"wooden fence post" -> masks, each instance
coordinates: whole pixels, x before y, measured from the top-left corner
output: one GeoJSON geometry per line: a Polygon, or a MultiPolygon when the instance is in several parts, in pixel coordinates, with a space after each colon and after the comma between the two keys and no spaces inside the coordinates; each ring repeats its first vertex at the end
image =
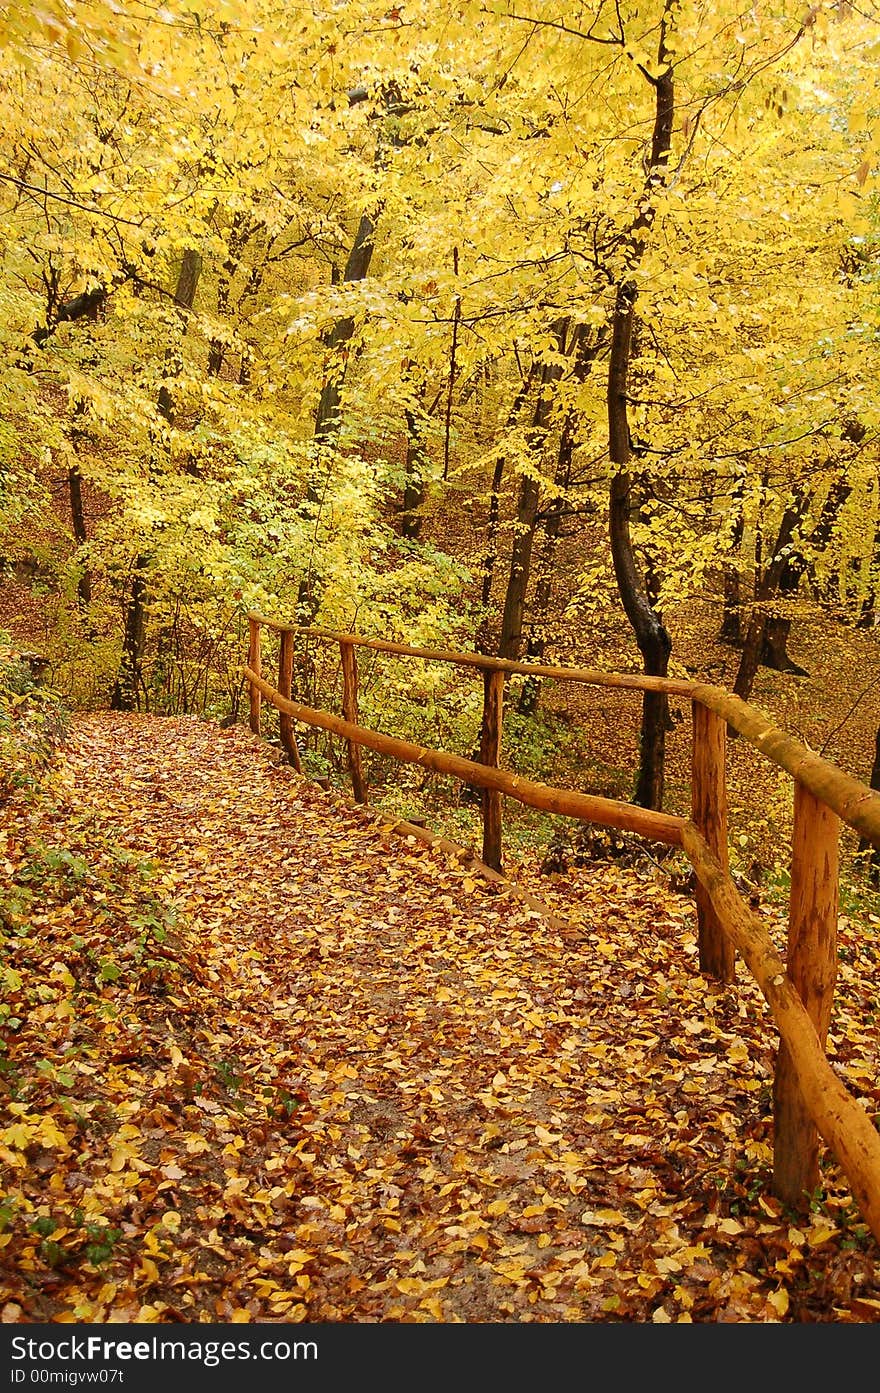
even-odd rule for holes
{"type": "MultiPolygon", "coordinates": [[[[695,700],[692,704],[693,747],[692,752],[692,821],[726,872],[728,866],[726,770],[726,722],[699,702],[695,700]]],[[[699,881],[696,888],[698,927],[699,967],[702,972],[723,982],[735,981],[735,950],[699,881]]]]}
{"type": "MultiPolygon", "coordinates": [[[[344,720],[352,724],[358,724],[358,677],[356,652],[353,643],[340,642],[343,685],[343,694],[342,703],[344,720]]],[[[362,771],[360,749],[358,745],[351,741],[347,741],[347,754],[354,798],[357,803],[365,805],[368,801],[366,782],[362,771]]]]}
{"type": "MultiPolygon", "coordinates": [[[[259,619],[249,618],[249,638],[248,667],[262,677],[261,660],[261,635],[259,619]]],[[[251,682],[249,693],[249,722],[251,731],[256,735],[260,735],[260,719],[261,693],[255,685],[251,682]]]]}
{"type": "MultiPolygon", "coordinates": [[[[823,1049],[830,1023],[837,970],[838,874],[840,818],[800,783],[795,782],[787,967],[787,973],[816,1029],[823,1049]]],[[[773,1189],[778,1198],[795,1208],[805,1209],[819,1182],[819,1136],[803,1101],[788,1049],[780,1043],[774,1078],[774,1142],[773,1189]]]]}
{"type": "MultiPolygon", "coordinates": [[[[484,670],[483,678],[484,694],[479,763],[498,768],[500,756],[503,720],[503,700],[505,675],[503,671],[484,670]]],[[[482,793],[483,836],[482,861],[497,872],[502,868],[502,795],[499,791],[483,788],[482,793]]]]}
{"type": "MultiPolygon", "coordinates": [[[[294,652],[294,635],[290,630],[283,630],[280,637],[278,688],[279,694],[289,701],[291,696],[294,652]]],[[[279,730],[281,743],[289,757],[292,765],[299,774],[304,773],[295,736],[293,718],[287,713],[279,710],[279,730]]]]}

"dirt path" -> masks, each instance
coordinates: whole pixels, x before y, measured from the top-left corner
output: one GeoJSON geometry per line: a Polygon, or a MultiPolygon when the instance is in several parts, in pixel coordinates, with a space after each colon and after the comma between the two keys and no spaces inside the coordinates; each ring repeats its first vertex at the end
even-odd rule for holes
{"type": "MultiPolygon", "coordinates": [[[[106,713],[77,718],[53,795],[0,810],[10,882],[5,912],[9,998],[20,1024],[7,1029],[5,1130],[0,1135],[6,1177],[0,1252],[6,1320],[363,1321],[868,1320],[880,1314],[873,1246],[831,1166],[822,1207],[795,1224],[769,1195],[767,1175],[773,1036],[755,991],[713,992],[696,973],[692,904],[632,870],[599,869],[556,906],[587,935],[574,947],[514,896],[491,889],[441,854],[388,835],[374,817],[301,780],[240,728],[106,713]]],[[[870,1040],[848,1031],[862,1059],[870,1040]]]]}

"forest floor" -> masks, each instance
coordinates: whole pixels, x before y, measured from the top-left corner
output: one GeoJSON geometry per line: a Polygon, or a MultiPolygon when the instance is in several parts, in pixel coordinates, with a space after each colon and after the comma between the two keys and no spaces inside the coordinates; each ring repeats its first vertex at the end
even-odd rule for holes
{"type": "MultiPolygon", "coordinates": [[[[2,903],[6,1054],[0,1056],[4,1125],[0,1132],[0,1304],[4,1321],[309,1322],[863,1322],[880,1320],[878,1251],[833,1160],[823,1154],[821,1188],[804,1214],[785,1212],[770,1192],[771,1087],[776,1035],[761,996],[740,964],[736,986],[722,990],[698,974],[693,901],[650,868],[604,862],[534,886],[553,914],[544,915],[451,856],[393,834],[380,816],[300,778],[246,731],[196,719],[81,713],[41,790],[14,794],[0,810],[6,879],[2,903]]],[[[873,1115],[878,1110],[877,922],[841,918],[839,984],[828,1052],[836,1070],[873,1115]]],[[[759,910],[780,945],[785,930],[767,907],[759,910]]]]}

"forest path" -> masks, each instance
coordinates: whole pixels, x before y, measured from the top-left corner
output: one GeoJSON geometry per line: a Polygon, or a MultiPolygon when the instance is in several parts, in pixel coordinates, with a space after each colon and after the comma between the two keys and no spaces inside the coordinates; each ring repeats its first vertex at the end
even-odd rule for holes
{"type": "MultiPolygon", "coordinates": [[[[789,1252],[788,1223],[765,1193],[771,1042],[758,1002],[747,1023],[740,990],[711,992],[695,970],[692,906],[643,874],[601,869],[565,910],[585,936],[573,946],[519,899],[474,877],[455,859],[388,834],[374,815],[304,781],[243,729],[187,719],[97,713],[75,718],[50,804],[26,801],[3,814],[9,868],[22,896],[42,886],[34,933],[18,940],[21,1027],[12,1052],[31,1136],[5,1135],[14,1181],[5,1198],[20,1219],[4,1252],[8,1320],[462,1321],[776,1320],[790,1311],[772,1262],[789,1252]]],[[[822,1287],[794,1265],[790,1318],[833,1319],[822,1287]]]]}

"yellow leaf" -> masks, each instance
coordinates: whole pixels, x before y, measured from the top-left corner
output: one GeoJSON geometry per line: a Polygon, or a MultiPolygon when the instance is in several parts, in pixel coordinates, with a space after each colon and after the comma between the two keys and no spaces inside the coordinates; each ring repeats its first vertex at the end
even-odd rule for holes
{"type": "Polygon", "coordinates": [[[619,1210],[610,1209],[584,1210],[580,1221],[583,1225],[591,1227],[607,1227],[617,1225],[625,1222],[624,1216],[619,1210]]]}
{"type": "Polygon", "coordinates": [[[818,1215],[813,1221],[806,1235],[806,1241],[812,1247],[817,1247],[824,1243],[838,1232],[837,1227],[830,1220],[818,1215]]]}
{"type": "Polygon", "coordinates": [[[539,1141],[545,1144],[551,1144],[561,1139],[561,1134],[557,1134],[552,1133],[538,1124],[535,1128],[535,1133],[539,1141]]]}
{"type": "Polygon", "coordinates": [[[719,1232],[730,1235],[741,1235],[744,1231],[743,1226],[735,1220],[731,1218],[726,1218],[719,1221],[716,1227],[719,1232]]]}
{"type": "Polygon", "coordinates": [[[785,1288],[782,1288],[769,1294],[768,1301],[773,1307],[780,1317],[784,1317],[789,1308],[789,1294],[785,1288]]]}

